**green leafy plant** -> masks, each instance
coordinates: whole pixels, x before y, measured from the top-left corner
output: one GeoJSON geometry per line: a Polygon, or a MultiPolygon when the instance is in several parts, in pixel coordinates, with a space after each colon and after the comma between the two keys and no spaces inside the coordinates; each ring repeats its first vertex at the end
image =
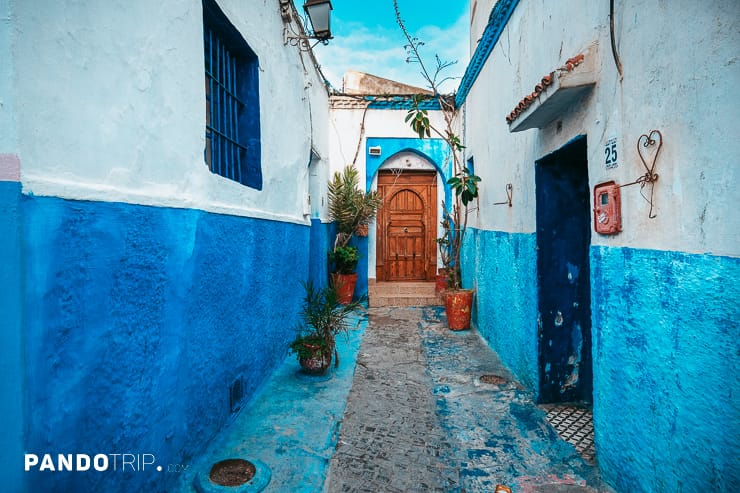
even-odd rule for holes
{"type": "Polygon", "coordinates": [[[398,1],[394,0],[396,20],[406,39],[407,62],[419,64],[421,73],[433,94],[421,94],[413,96],[411,100],[411,107],[406,116],[405,120],[416,134],[422,139],[436,135],[448,145],[452,159],[453,175],[447,182],[454,194],[452,206],[450,210],[443,204],[445,217],[442,223],[445,232],[443,236],[437,240],[440,250],[444,249],[448,254],[447,263],[448,287],[454,290],[461,289],[462,280],[461,269],[461,255],[471,204],[478,196],[481,178],[473,173],[463,162],[463,154],[465,147],[455,131],[455,121],[457,113],[453,95],[444,95],[439,92],[439,85],[449,78],[441,78],[444,70],[456,62],[443,62],[439,57],[435,55],[436,65],[435,70],[429,70],[421,56],[419,49],[424,43],[417,38],[410,35],[401,17],[398,1]],[[434,100],[438,103],[443,119],[443,128],[438,128],[432,123],[427,109],[422,106],[429,100],[434,100]]]}
{"type": "Polygon", "coordinates": [[[353,165],[348,165],[341,172],[335,172],[328,184],[329,218],[337,225],[337,235],[334,248],[346,246],[361,225],[367,225],[375,216],[382,203],[382,199],[376,191],[364,192],[359,189],[360,177],[357,168],[353,165]]]}
{"type": "Polygon", "coordinates": [[[342,274],[352,274],[356,269],[359,259],[359,253],[357,247],[351,246],[337,246],[334,250],[329,252],[329,260],[333,267],[333,271],[342,274]]]}
{"type": "Polygon", "coordinates": [[[345,304],[339,304],[336,289],[330,285],[320,289],[314,287],[310,282],[303,283],[305,294],[301,310],[301,323],[297,329],[298,334],[289,346],[290,352],[297,355],[298,359],[309,358],[318,352],[322,355],[334,355],[335,367],[339,366],[339,356],[336,347],[336,336],[342,333],[346,334],[350,327],[350,317],[355,311],[363,309],[362,299],[345,304]]]}

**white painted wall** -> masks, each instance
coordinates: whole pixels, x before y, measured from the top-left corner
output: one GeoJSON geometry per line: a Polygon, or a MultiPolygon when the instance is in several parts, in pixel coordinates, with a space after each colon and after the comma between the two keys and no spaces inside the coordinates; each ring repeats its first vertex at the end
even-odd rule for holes
{"type": "Polygon", "coordinates": [[[17,149],[17,126],[15,108],[15,95],[13,89],[13,82],[15,78],[15,62],[11,52],[14,41],[14,31],[11,16],[11,9],[10,0],[0,0],[0,120],[0,154],[16,153],[17,149]]]}
{"type": "Polygon", "coordinates": [[[497,0],[470,0],[470,54],[473,54],[487,25],[490,13],[497,0]]]}
{"type": "Polygon", "coordinates": [[[78,2],[71,0],[42,0],[14,3],[12,12],[16,38],[13,53],[15,63],[14,84],[17,93],[18,145],[22,163],[22,180],[25,193],[84,199],[191,208],[293,222],[304,223],[303,202],[308,189],[308,168],[311,146],[322,156],[328,156],[328,96],[309,56],[303,54],[304,65],[296,48],[283,45],[283,25],[277,1],[270,4],[259,0],[219,0],[219,5],[259,57],[263,190],[257,191],[211,173],[204,162],[205,99],[201,1],[190,0],[78,2]]]}
{"type": "Polygon", "coordinates": [[[606,180],[628,183],[645,174],[635,146],[640,135],[658,128],[665,139],[655,170],[660,176],[655,189],[656,219],[648,219],[649,206],[640,195],[639,186],[622,188],[623,232],[613,237],[592,234],[592,244],[733,255],[740,255],[740,216],[735,205],[740,202],[737,158],[740,148],[736,130],[740,125],[740,114],[731,96],[740,83],[740,65],[737,52],[740,36],[735,25],[740,15],[740,4],[732,0],[716,0],[711,2],[640,0],[618,2],[615,16],[617,45],[624,68],[624,79],[620,82],[611,53],[609,31],[609,3],[581,0],[562,5],[558,9],[546,8],[542,0],[521,0],[466,101],[466,144],[483,179],[480,195],[481,207],[478,226],[485,229],[529,233],[535,231],[534,162],[582,133],[588,136],[589,179],[591,187],[606,180]],[[567,59],[585,50],[593,42],[599,43],[598,82],[591,94],[548,127],[511,134],[504,119],[520,100],[531,92],[542,76],[563,65],[567,59]],[[616,136],[619,161],[617,169],[605,169],[603,146],[611,138],[616,136]],[[505,198],[504,185],[510,181],[514,188],[514,207],[491,206],[505,198]]]}

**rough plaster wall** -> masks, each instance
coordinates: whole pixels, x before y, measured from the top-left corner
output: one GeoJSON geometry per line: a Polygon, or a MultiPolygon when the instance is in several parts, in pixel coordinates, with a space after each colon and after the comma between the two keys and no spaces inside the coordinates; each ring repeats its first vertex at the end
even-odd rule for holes
{"type": "Polygon", "coordinates": [[[592,3],[575,7],[582,22],[576,23],[568,21],[575,16],[572,9],[552,9],[539,0],[526,0],[519,3],[471,91],[466,102],[466,136],[467,154],[475,159],[476,171],[483,179],[479,198],[480,207],[478,226],[483,229],[530,233],[535,230],[534,171],[535,160],[556,149],[582,132],[579,128],[565,129],[558,133],[559,145],[541,143],[537,138],[537,130],[511,134],[504,118],[524,95],[531,93],[534,86],[543,76],[562,64],[568,58],[580,52],[597,37],[597,6],[592,3]],[[494,206],[494,203],[506,200],[505,186],[508,182],[513,185],[514,207],[494,206]],[[491,88],[495,88],[496,97],[491,97],[491,88]]]}
{"type": "Polygon", "coordinates": [[[737,348],[740,289],[737,280],[740,275],[740,261],[736,258],[690,255],[682,253],[600,247],[592,248],[592,289],[594,330],[594,413],[597,456],[606,477],[613,481],[618,491],[628,491],[641,484],[646,491],[666,492],[710,490],[715,491],[735,491],[740,483],[740,471],[737,466],[737,438],[740,434],[740,407],[736,395],[740,382],[737,372],[737,348]]]}
{"type": "MultiPolygon", "coordinates": [[[[229,418],[229,385],[241,374],[248,400],[285,355],[288,342],[293,337],[302,296],[299,282],[308,277],[309,228],[292,224],[212,214],[199,211],[36,197],[23,197],[25,263],[25,307],[28,435],[25,449],[39,453],[153,453],[159,465],[188,464],[229,418]],[[280,256],[264,245],[281,245],[280,256]]],[[[31,475],[29,491],[128,491],[165,488],[177,475],[160,476],[155,473],[133,474],[124,481],[114,474],[31,475]]]]}
{"type": "Polygon", "coordinates": [[[475,157],[477,171],[482,175],[480,228],[517,232],[534,231],[533,163],[580,134],[589,135],[589,176],[591,187],[606,180],[628,183],[645,173],[635,147],[640,134],[659,128],[666,139],[655,169],[661,175],[655,189],[656,219],[648,219],[649,206],[639,195],[639,185],[622,189],[623,233],[614,237],[595,236],[594,244],[738,255],[735,231],[740,230],[740,216],[726,213],[740,198],[737,188],[728,184],[736,182],[737,167],[731,164],[740,151],[740,145],[730,129],[740,126],[740,114],[723,101],[740,81],[740,69],[735,48],[740,41],[736,23],[740,9],[736,1],[714,1],[707,5],[685,0],[678,5],[661,2],[622,2],[615,13],[616,33],[625,76],[620,84],[611,53],[608,26],[608,3],[585,2],[562,9],[547,8],[541,0],[521,1],[467,99],[467,152],[475,157]],[[594,91],[561,118],[541,130],[510,133],[504,118],[542,77],[596,41],[599,45],[599,79],[594,91]],[[620,165],[614,171],[605,169],[603,147],[611,137],[616,137],[620,165]],[[488,207],[502,198],[505,182],[514,184],[515,214],[501,207],[488,207]],[[491,87],[496,87],[497,98],[489,97],[491,87]],[[676,31],[677,25],[691,27],[676,31]]]}
{"type": "Polygon", "coordinates": [[[0,440],[0,473],[8,484],[21,484],[23,470],[18,466],[24,450],[23,437],[24,422],[23,407],[23,342],[22,317],[18,307],[21,303],[21,293],[22,279],[19,267],[22,257],[20,242],[20,207],[21,185],[16,181],[4,181],[0,178],[0,257],[3,261],[0,265],[0,311],[3,315],[0,332],[0,346],[2,350],[0,361],[0,395],[4,397],[0,402],[0,416],[3,416],[4,431],[0,440]]]}
{"type": "MultiPolygon", "coordinates": [[[[649,248],[740,256],[740,243],[737,235],[740,230],[740,215],[734,212],[739,201],[737,157],[740,153],[740,141],[735,130],[740,126],[740,115],[736,105],[728,104],[727,96],[740,84],[740,66],[737,48],[740,44],[740,3],[733,0],[717,0],[699,3],[688,0],[669,2],[655,0],[648,2],[628,1],[617,16],[617,38],[624,67],[624,81],[619,90],[622,100],[621,130],[623,155],[630,161],[616,175],[619,182],[633,181],[642,171],[635,149],[637,137],[653,128],[661,129],[665,142],[655,170],[661,175],[654,191],[658,217],[652,221],[646,217],[648,207],[640,197],[637,186],[623,190],[625,229],[619,244],[649,248]],[[656,24],[656,16],[664,21],[656,24]]],[[[604,56],[604,64],[614,64],[609,57],[604,56]]]]}
{"type": "Polygon", "coordinates": [[[537,299],[535,235],[510,233],[470,229],[466,237],[463,253],[463,286],[476,290],[473,319],[475,328],[497,353],[503,362],[517,377],[521,383],[529,389],[537,390],[538,381],[537,325],[530,322],[537,317],[537,305],[532,301],[537,299]],[[475,272],[486,272],[485,276],[476,276],[475,272]]]}
{"type": "Polygon", "coordinates": [[[496,0],[471,0],[470,5],[470,55],[474,53],[486,27],[490,13],[496,0]]]}
{"type": "Polygon", "coordinates": [[[15,34],[12,21],[13,11],[10,0],[0,0],[0,58],[3,68],[0,72],[0,153],[17,152],[17,124],[15,108],[15,93],[13,89],[13,84],[15,77],[15,57],[13,51],[13,46],[15,42],[15,34]]]}
{"type": "Polygon", "coordinates": [[[20,302],[21,274],[17,267],[21,261],[19,207],[21,188],[19,181],[20,161],[17,152],[17,124],[13,83],[15,75],[15,58],[13,52],[15,37],[12,20],[13,6],[9,0],[0,0],[0,109],[0,259],[0,311],[3,315],[0,324],[0,345],[2,352],[0,363],[0,413],[3,417],[4,431],[0,440],[0,474],[9,485],[21,484],[23,472],[18,465],[24,451],[23,436],[24,423],[23,410],[23,355],[22,316],[18,308],[20,302]]]}
{"type": "Polygon", "coordinates": [[[219,4],[259,58],[263,191],[257,191],[209,172],[203,159],[205,108],[201,2],[167,0],[153,4],[145,0],[81,4],[73,1],[18,2],[17,6],[16,79],[20,152],[24,159],[23,182],[26,193],[192,208],[308,224],[301,210],[308,179],[306,170],[312,143],[322,156],[328,154],[328,138],[319,129],[312,142],[311,129],[327,128],[326,91],[314,68],[308,63],[305,73],[296,48],[282,45],[282,22],[276,2],[272,8],[259,1],[220,0],[219,4]]]}

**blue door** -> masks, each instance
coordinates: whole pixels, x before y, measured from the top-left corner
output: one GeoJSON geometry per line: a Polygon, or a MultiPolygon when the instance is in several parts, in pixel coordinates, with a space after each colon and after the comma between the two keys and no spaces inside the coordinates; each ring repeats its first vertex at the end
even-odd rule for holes
{"type": "Polygon", "coordinates": [[[589,257],[591,225],[586,139],[583,135],[535,164],[536,196],[538,294],[539,402],[572,402],[592,400],[591,326],[589,257]]]}

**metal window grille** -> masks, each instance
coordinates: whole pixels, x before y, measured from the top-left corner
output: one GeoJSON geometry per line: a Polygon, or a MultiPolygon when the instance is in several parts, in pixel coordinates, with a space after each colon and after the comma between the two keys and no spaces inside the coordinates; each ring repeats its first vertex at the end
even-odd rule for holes
{"type": "Polygon", "coordinates": [[[259,85],[259,59],[240,33],[219,7],[215,0],[203,0],[204,54],[206,105],[206,135],[205,161],[212,172],[258,190],[262,189],[259,85]]]}
{"type": "Polygon", "coordinates": [[[239,116],[246,104],[237,96],[238,70],[238,61],[214,30],[206,26],[204,30],[205,60],[205,74],[207,109],[206,124],[206,161],[213,172],[241,183],[244,182],[242,162],[246,161],[247,147],[240,141],[239,116]]]}

